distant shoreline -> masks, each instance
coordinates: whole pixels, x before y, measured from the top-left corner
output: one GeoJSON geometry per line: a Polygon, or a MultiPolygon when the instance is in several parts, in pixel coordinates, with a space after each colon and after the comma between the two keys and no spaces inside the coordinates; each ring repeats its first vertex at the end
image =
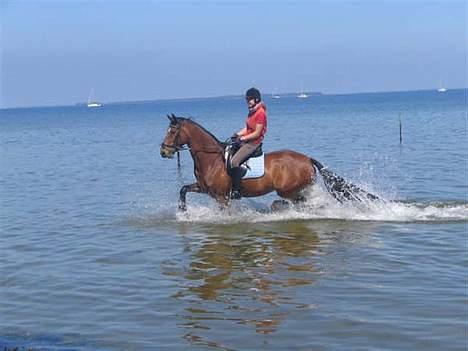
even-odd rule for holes
{"type": "MultiPolygon", "coordinates": [[[[196,101],[214,99],[242,98],[242,95],[222,95],[218,96],[197,97],[177,98],[166,98],[147,100],[139,100],[119,101],[103,102],[103,106],[111,105],[144,104],[148,104],[160,102],[185,101],[196,101]]],[[[327,93],[307,91],[305,92],[311,99],[315,96],[345,96],[356,95],[381,94],[404,93],[432,92],[437,93],[437,89],[417,89],[419,90],[383,91],[355,92],[353,93],[327,93]]],[[[29,106],[7,107],[0,107],[0,111],[4,110],[23,109],[46,108],[71,107],[85,107],[87,102],[78,102],[80,103],[61,105],[41,105],[29,106]]],[[[297,92],[281,92],[277,94],[286,97],[293,97],[297,95],[297,92]]],[[[467,88],[447,88],[448,93],[455,91],[468,90],[468,86],[467,88]]],[[[269,97],[273,93],[269,92],[264,94],[265,97],[269,97]]]]}

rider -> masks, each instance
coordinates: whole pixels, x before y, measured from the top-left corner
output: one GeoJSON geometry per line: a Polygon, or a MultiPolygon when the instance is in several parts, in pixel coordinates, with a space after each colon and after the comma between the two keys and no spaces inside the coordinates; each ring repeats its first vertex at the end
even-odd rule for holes
{"type": "Polygon", "coordinates": [[[233,139],[239,140],[242,144],[240,148],[235,154],[231,160],[231,168],[232,186],[231,199],[241,199],[240,186],[242,172],[240,165],[250,157],[255,152],[262,142],[267,129],[266,105],[261,100],[261,95],[259,90],[253,87],[246,91],[245,96],[249,111],[246,121],[246,126],[242,129],[233,135],[233,139]]]}

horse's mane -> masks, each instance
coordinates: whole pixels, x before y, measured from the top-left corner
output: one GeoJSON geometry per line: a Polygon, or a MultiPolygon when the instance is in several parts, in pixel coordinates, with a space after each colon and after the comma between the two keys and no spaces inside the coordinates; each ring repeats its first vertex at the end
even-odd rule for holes
{"type": "Polygon", "coordinates": [[[187,122],[188,122],[197,126],[209,135],[221,146],[222,144],[223,143],[219,141],[216,136],[209,131],[204,127],[190,118],[180,117],[176,117],[178,123],[187,122]]]}

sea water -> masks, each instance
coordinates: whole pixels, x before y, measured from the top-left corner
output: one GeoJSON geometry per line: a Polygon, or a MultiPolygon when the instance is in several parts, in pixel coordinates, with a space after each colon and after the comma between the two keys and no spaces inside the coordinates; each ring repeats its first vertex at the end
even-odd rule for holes
{"type": "Polygon", "coordinates": [[[467,90],[451,90],[444,94],[431,91],[338,95],[316,95],[303,100],[289,95],[274,100],[265,95],[269,123],[263,151],[293,149],[315,158],[335,172],[384,200],[374,203],[337,203],[326,191],[320,181],[306,192],[308,200],[303,206],[272,213],[269,204],[278,198],[275,194],[238,201],[225,211],[205,195],[188,193],[186,213],[176,210],[180,186],[194,182],[191,154],[182,152],[179,169],[176,160],[161,159],[158,150],[169,124],[166,114],[191,117],[223,141],[243,126],[247,109],[241,96],[200,99],[111,104],[98,108],[74,106],[0,110],[0,349],[18,347],[42,350],[163,350],[168,349],[227,350],[465,350],[467,346],[467,225],[468,221],[467,176],[467,90]]]}

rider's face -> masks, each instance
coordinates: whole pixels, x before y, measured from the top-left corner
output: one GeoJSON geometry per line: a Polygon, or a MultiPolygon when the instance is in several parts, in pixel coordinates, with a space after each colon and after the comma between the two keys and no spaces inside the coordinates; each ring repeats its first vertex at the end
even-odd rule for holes
{"type": "Polygon", "coordinates": [[[253,98],[246,98],[246,101],[248,105],[248,107],[252,107],[255,106],[255,99],[253,98]]]}

